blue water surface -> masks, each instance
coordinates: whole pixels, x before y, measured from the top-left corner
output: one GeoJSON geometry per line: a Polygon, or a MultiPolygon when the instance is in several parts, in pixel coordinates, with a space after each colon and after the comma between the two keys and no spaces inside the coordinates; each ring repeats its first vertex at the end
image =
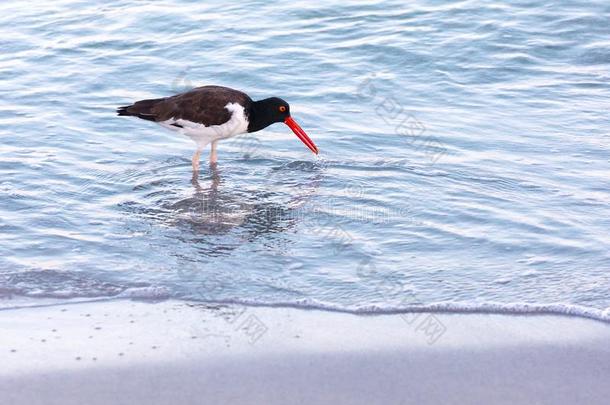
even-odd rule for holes
{"type": "Polygon", "coordinates": [[[598,0],[586,2],[478,1],[244,1],[92,1],[2,1],[0,11],[0,293],[4,297],[61,298],[134,296],[324,307],[353,310],[400,310],[419,307],[506,308],[525,302],[531,307],[578,308],[610,319],[610,39],[610,2],[598,0]],[[322,151],[317,158],[282,124],[219,144],[219,168],[203,167],[197,183],[191,182],[192,141],[151,123],[115,115],[115,108],[139,99],[166,96],[208,83],[243,89],[255,99],[278,96],[290,101],[293,115],[322,151]]]}

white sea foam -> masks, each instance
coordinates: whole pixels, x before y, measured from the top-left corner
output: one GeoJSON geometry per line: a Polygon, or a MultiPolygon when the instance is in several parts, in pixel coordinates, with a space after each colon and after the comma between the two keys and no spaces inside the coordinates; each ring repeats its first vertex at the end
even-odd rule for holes
{"type": "MultiPolygon", "coordinates": [[[[239,305],[266,307],[289,307],[299,309],[339,312],[368,315],[396,314],[421,312],[444,313],[479,313],[517,315],[544,315],[542,314],[572,316],[610,322],[610,308],[602,309],[593,308],[580,305],[560,303],[532,303],[520,302],[512,303],[490,302],[438,302],[427,304],[408,305],[399,307],[378,305],[346,306],[327,303],[312,299],[305,299],[281,302],[263,302],[254,300],[229,299],[225,300],[203,300],[203,302],[214,304],[239,305]]],[[[169,298],[169,292],[162,288],[154,288],[139,288],[126,290],[119,298],[147,299],[160,299],[169,298]]]]}
{"type": "Polygon", "coordinates": [[[148,300],[156,300],[169,299],[171,296],[171,291],[165,287],[153,286],[148,287],[143,287],[129,288],[124,291],[117,296],[117,298],[126,298],[148,300]]]}
{"type": "MultiPolygon", "coordinates": [[[[457,302],[449,301],[397,306],[387,305],[339,305],[309,298],[305,298],[292,301],[263,301],[244,299],[222,299],[200,300],[185,299],[185,301],[194,301],[222,305],[241,305],[259,307],[287,307],[306,310],[315,310],[348,313],[363,315],[381,315],[428,312],[435,313],[469,313],[519,315],[561,315],[592,319],[610,323],[610,308],[601,309],[566,303],[540,303],[518,302],[509,303],[495,302],[457,302]]],[[[121,299],[129,299],[151,301],[177,299],[168,288],[161,286],[149,286],[128,288],[119,294],[111,296],[95,296],[69,295],[62,292],[58,294],[45,294],[46,301],[35,295],[14,294],[11,299],[4,300],[4,305],[0,305],[0,309],[9,309],[17,307],[55,304],[59,301],[66,303],[72,303],[121,299]]]]}

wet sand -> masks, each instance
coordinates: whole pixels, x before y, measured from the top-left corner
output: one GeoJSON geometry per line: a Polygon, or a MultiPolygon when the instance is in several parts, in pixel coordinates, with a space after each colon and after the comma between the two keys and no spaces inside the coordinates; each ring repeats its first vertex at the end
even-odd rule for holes
{"type": "Polygon", "coordinates": [[[605,403],[610,395],[610,324],[591,320],[549,315],[518,316],[469,314],[436,314],[367,316],[299,309],[190,304],[176,301],[150,303],[119,300],[0,311],[1,344],[0,403],[55,404],[167,404],[171,403],[214,404],[266,403],[275,404],[345,403],[350,404],[390,403],[447,404],[481,403],[510,404],[605,403]]]}

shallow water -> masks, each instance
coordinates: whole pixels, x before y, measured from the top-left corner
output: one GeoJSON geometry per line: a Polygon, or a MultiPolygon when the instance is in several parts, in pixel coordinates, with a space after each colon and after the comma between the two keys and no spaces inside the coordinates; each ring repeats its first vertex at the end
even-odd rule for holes
{"type": "Polygon", "coordinates": [[[354,2],[206,2],[166,1],[150,4],[129,0],[107,5],[62,0],[53,2],[5,2],[0,5],[0,292],[4,297],[156,297],[324,307],[365,311],[391,311],[426,307],[504,310],[543,308],[610,319],[610,138],[608,114],[610,90],[610,5],[605,1],[536,5],[531,2],[418,1],[354,2]],[[322,151],[316,159],[283,124],[219,144],[219,170],[205,168],[194,185],[190,173],[191,141],[146,121],[115,117],[114,108],[139,99],[164,96],[206,83],[240,88],[256,99],[275,95],[289,100],[294,116],[322,151]]]}

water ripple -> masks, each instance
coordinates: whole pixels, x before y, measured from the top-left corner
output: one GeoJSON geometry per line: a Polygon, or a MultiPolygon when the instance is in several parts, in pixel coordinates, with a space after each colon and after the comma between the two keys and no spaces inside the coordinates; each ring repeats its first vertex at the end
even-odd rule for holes
{"type": "Polygon", "coordinates": [[[353,311],[454,310],[567,312],[607,316],[610,256],[610,205],[608,112],[610,50],[607,1],[563,2],[562,7],[512,0],[500,4],[491,1],[339,2],[204,2],[173,0],[148,4],[132,0],[106,5],[60,0],[26,6],[10,2],[0,5],[0,129],[0,293],[45,297],[157,296],[227,302],[313,306],[353,311]],[[290,100],[294,115],[321,148],[316,159],[282,126],[221,143],[219,169],[204,169],[196,182],[190,178],[191,143],[149,123],[115,117],[115,107],[134,100],[166,95],[211,82],[244,89],[256,99],[276,95],[290,100]]]}

